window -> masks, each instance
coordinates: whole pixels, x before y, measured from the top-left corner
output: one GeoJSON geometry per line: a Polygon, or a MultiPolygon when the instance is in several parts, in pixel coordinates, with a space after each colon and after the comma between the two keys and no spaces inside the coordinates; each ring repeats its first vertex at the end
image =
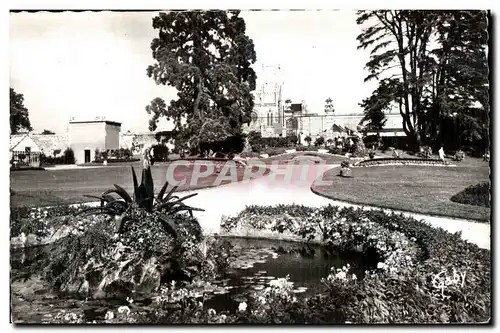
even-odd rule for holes
{"type": "Polygon", "coordinates": [[[31,151],[31,147],[25,147],[25,153],[30,153],[31,151]]]}

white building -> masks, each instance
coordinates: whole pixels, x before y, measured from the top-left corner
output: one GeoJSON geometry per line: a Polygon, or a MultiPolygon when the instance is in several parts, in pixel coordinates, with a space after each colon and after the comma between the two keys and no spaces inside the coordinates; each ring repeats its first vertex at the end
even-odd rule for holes
{"type": "Polygon", "coordinates": [[[256,89],[253,93],[255,106],[252,115],[252,120],[250,125],[246,125],[242,128],[245,132],[254,131],[260,131],[263,137],[271,137],[275,136],[286,135],[284,128],[285,123],[283,111],[283,106],[282,93],[283,83],[281,77],[280,65],[262,65],[256,69],[257,80],[256,89]]]}

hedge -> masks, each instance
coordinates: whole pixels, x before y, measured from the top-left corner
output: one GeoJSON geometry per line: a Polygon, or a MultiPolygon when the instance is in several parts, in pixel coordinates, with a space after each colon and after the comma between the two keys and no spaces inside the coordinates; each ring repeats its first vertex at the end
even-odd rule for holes
{"type": "Polygon", "coordinates": [[[375,159],[363,160],[358,162],[354,166],[364,167],[386,165],[391,165],[395,164],[404,165],[438,165],[449,166],[450,164],[449,162],[443,161],[439,159],[431,159],[409,158],[373,158],[375,159]]]}
{"type": "Polygon", "coordinates": [[[450,199],[451,201],[459,203],[472,205],[479,206],[490,207],[491,203],[490,196],[490,182],[485,182],[483,183],[476,184],[468,187],[462,191],[454,195],[450,199]]]}

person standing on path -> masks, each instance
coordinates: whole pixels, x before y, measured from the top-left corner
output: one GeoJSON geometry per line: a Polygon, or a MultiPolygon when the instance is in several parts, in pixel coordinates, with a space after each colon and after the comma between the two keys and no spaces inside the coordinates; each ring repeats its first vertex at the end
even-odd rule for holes
{"type": "Polygon", "coordinates": [[[444,150],[442,145],[438,152],[439,156],[439,157],[443,162],[445,159],[445,155],[444,150]]]}

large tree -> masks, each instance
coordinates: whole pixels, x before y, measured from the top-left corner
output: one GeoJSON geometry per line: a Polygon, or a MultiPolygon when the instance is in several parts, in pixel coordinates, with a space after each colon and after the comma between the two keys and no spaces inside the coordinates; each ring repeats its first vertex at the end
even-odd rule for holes
{"type": "Polygon", "coordinates": [[[359,124],[359,125],[363,126],[366,132],[371,131],[379,133],[384,127],[387,120],[385,114],[386,111],[390,111],[394,103],[394,92],[395,88],[394,85],[398,85],[397,80],[393,79],[381,80],[377,89],[372,94],[370,97],[366,98],[359,104],[363,109],[364,115],[359,124]]]}
{"type": "Polygon", "coordinates": [[[28,110],[24,105],[24,96],[20,93],[16,93],[14,89],[10,87],[10,126],[11,134],[15,134],[19,132],[20,129],[32,130],[31,124],[29,118],[29,114],[28,110]]]}
{"type": "Polygon", "coordinates": [[[257,60],[253,42],[246,34],[246,26],[243,18],[239,17],[239,11],[218,11],[177,11],[160,14],[153,19],[153,28],[158,30],[158,37],[151,42],[152,55],[156,63],[148,67],[147,74],[158,84],[168,85],[177,89],[177,99],[171,100],[168,105],[160,98],[154,99],[146,108],[147,112],[152,115],[149,126],[150,130],[155,130],[160,116],[174,122],[177,142],[199,142],[200,129],[211,127],[203,125],[210,120],[218,120],[227,131],[228,136],[241,134],[242,124],[250,122],[254,103],[251,92],[255,89],[256,74],[251,66],[257,60]]]}
{"type": "Polygon", "coordinates": [[[472,148],[479,143],[483,143],[481,149],[487,148],[489,141],[489,82],[488,75],[489,71],[486,50],[488,39],[487,27],[488,23],[486,12],[482,11],[452,11],[443,13],[437,25],[437,37],[440,47],[433,50],[436,62],[433,73],[433,79],[430,91],[432,103],[430,114],[433,120],[429,129],[431,135],[452,148],[458,149],[461,145],[472,148]],[[451,133],[448,129],[453,125],[451,133]],[[440,121],[440,126],[434,125],[440,121]]]}
{"type": "MultiPolygon", "coordinates": [[[[371,50],[370,60],[366,64],[369,74],[365,80],[377,79],[380,86],[392,87],[393,101],[399,108],[402,117],[403,129],[415,147],[422,144],[436,143],[443,136],[439,136],[441,120],[452,112],[462,115],[470,114],[475,102],[483,102],[482,109],[486,111],[487,89],[487,65],[485,50],[487,35],[487,26],[486,13],[479,11],[431,11],[379,10],[379,11],[358,11],[357,23],[366,26],[358,37],[359,48],[371,50]]],[[[371,102],[377,102],[374,97],[371,102]]],[[[474,118],[481,122],[485,120],[474,118]]]]}

